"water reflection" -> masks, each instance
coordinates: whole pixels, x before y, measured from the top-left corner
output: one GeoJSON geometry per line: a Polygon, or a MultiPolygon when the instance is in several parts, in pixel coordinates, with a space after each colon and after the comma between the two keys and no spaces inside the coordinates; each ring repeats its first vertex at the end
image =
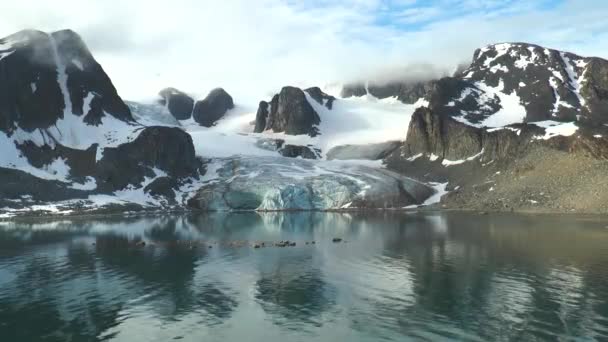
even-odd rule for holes
{"type": "Polygon", "coordinates": [[[608,231],[600,217],[443,214],[364,213],[285,213],[214,214],[52,222],[3,223],[0,227],[0,341],[86,341],[91,340],[164,341],[176,338],[187,340],[263,340],[285,338],[292,340],[428,340],[447,339],[470,340],[548,340],[581,338],[602,340],[608,337],[608,231]],[[247,245],[231,246],[230,241],[273,241],[296,240],[297,247],[254,249],[247,245]],[[347,243],[332,244],[332,237],[342,237],[347,243]],[[184,241],[204,241],[200,244],[189,244],[184,241]],[[316,241],[314,246],[303,242],[316,241]]]}

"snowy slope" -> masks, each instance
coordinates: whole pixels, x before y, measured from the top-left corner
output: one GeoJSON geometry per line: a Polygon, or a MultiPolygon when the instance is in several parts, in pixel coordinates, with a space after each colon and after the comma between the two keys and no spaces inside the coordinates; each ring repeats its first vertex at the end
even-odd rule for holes
{"type": "Polygon", "coordinates": [[[267,131],[262,133],[253,133],[256,112],[252,107],[238,106],[229,112],[214,126],[210,128],[202,127],[191,120],[181,122],[181,126],[192,136],[198,155],[205,157],[229,157],[235,155],[242,155],[277,156],[277,152],[258,147],[258,142],[265,139],[283,139],[286,144],[301,145],[311,145],[322,150],[324,156],[331,148],[341,145],[354,145],[380,143],[388,141],[405,139],[411,115],[418,106],[425,105],[423,99],[413,105],[404,104],[394,98],[389,98],[380,100],[370,95],[358,98],[339,99],[335,101],[331,111],[314,100],[307,93],[307,99],[322,120],[319,126],[320,135],[313,137],[306,135],[289,135],[267,131]]]}
{"type": "MultiPolygon", "coordinates": [[[[136,123],[124,121],[106,113],[102,116],[100,125],[93,125],[85,122],[85,115],[78,115],[72,112],[73,106],[68,85],[67,67],[59,54],[56,41],[53,35],[49,35],[50,45],[52,49],[53,62],[57,73],[57,85],[61,93],[64,105],[63,113],[52,125],[46,128],[40,128],[30,132],[23,129],[17,123],[15,128],[8,133],[0,130],[0,167],[20,170],[31,174],[39,178],[71,183],[69,168],[63,159],[57,159],[42,168],[36,168],[29,163],[17,146],[26,143],[32,143],[39,147],[47,146],[54,149],[57,144],[76,150],[86,150],[94,144],[98,144],[96,160],[100,160],[103,154],[103,150],[108,147],[115,147],[135,139],[143,126],[136,123]]],[[[83,113],[88,113],[91,109],[91,103],[96,97],[104,95],[89,91],[83,101],[83,113]]],[[[11,50],[27,42],[27,35],[20,41],[4,41],[0,48],[11,50]]],[[[88,189],[92,187],[90,182],[86,184],[74,184],[73,187],[81,189],[88,189]]],[[[34,81],[31,85],[32,96],[36,96],[38,88],[34,81]]]]}
{"type": "Polygon", "coordinates": [[[529,123],[546,121],[569,122],[589,122],[596,119],[590,114],[589,103],[582,89],[588,81],[588,66],[594,58],[586,58],[569,53],[545,48],[536,45],[521,43],[502,43],[487,46],[476,51],[471,66],[456,77],[461,80],[459,93],[445,103],[441,103],[445,112],[457,120],[472,126],[482,128],[497,128],[525,122],[529,123]]]}

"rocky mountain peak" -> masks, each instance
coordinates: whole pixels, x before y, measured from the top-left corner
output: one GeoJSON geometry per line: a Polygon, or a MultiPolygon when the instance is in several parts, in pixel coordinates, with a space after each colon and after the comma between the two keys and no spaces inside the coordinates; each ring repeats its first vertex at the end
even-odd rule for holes
{"type": "Polygon", "coordinates": [[[470,67],[460,73],[457,78],[470,83],[471,87],[466,87],[454,103],[456,107],[465,100],[476,102],[477,107],[482,107],[489,102],[496,104],[495,110],[490,110],[480,116],[470,112],[464,113],[465,120],[480,124],[487,118],[484,114],[492,115],[505,106],[524,106],[522,121],[530,122],[546,120],[590,122],[595,124],[606,122],[608,111],[604,108],[608,97],[604,96],[604,91],[608,86],[607,78],[591,79],[590,65],[596,66],[600,75],[608,65],[607,61],[597,58],[586,58],[567,52],[550,49],[533,44],[519,43],[499,43],[476,50],[470,67]],[[485,101],[474,94],[484,95],[485,101]],[[599,95],[591,97],[591,92],[599,95]]]}
{"type": "Polygon", "coordinates": [[[259,133],[268,130],[275,132],[283,132],[289,135],[297,135],[306,134],[313,137],[319,134],[317,126],[321,121],[319,115],[308,100],[307,95],[313,100],[331,110],[335,98],[324,93],[318,87],[314,87],[303,90],[299,88],[291,86],[284,86],[279,93],[274,95],[270,103],[263,101],[260,102],[256,116],[256,123],[254,132],[259,133]]]}
{"type": "Polygon", "coordinates": [[[58,120],[65,119],[69,115],[82,116],[82,123],[89,125],[99,125],[103,116],[108,115],[125,122],[133,122],[129,109],[118,95],[110,79],[94,58],[79,35],[70,30],[58,31],[50,34],[33,30],[25,30],[0,40],[0,130],[9,133],[18,127],[30,132],[36,129],[45,129],[55,125],[58,120]]]}

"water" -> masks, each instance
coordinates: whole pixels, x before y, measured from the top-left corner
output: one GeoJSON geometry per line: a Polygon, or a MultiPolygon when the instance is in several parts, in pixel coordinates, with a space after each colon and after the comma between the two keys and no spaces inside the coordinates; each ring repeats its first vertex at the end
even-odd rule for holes
{"type": "Polygon", "coordinates": [[[432,340],[497,341],[560,340],[567,341],[608,340],[608,221],[601,217],[487,215],[455,213],[437,214],[340,214],[329,213],[249,214],[217,214],[186,217],[116,218],[54,222],[0,223],[0,341],[405,341],[432,340]],[[297,243],[295,247],[255,249],[239,241],[268,241],[291,240],[297,243]],[[334,236],[345,239],[347,243],[332,243],[334,236]],[[139,240],[147,241],[145,247],[134,245],[139,240]]]}

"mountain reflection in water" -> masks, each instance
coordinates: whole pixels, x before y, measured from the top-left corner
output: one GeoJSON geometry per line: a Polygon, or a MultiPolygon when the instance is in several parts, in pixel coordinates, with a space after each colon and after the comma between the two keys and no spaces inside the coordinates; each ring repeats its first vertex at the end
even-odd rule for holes
{"type": "Polygon", "coordinates": [[[394,340],[507,340],[608,339],[608,231],[603,217],[511,215],[372,213],[302,213],[220,213],[200,215],[133,218],[77,219],[45,223],[37,221],[0,224],[0,341],[167,341],[175,338],[187,341],[255,341],[281,339],[331,341],[341,339],[356,341],[394,340]],[[296,241],[296,247],[252,248],[254,241],[296,241]],[[332,243],[334,237],[343,238],[346,242],[332,243]]]}

